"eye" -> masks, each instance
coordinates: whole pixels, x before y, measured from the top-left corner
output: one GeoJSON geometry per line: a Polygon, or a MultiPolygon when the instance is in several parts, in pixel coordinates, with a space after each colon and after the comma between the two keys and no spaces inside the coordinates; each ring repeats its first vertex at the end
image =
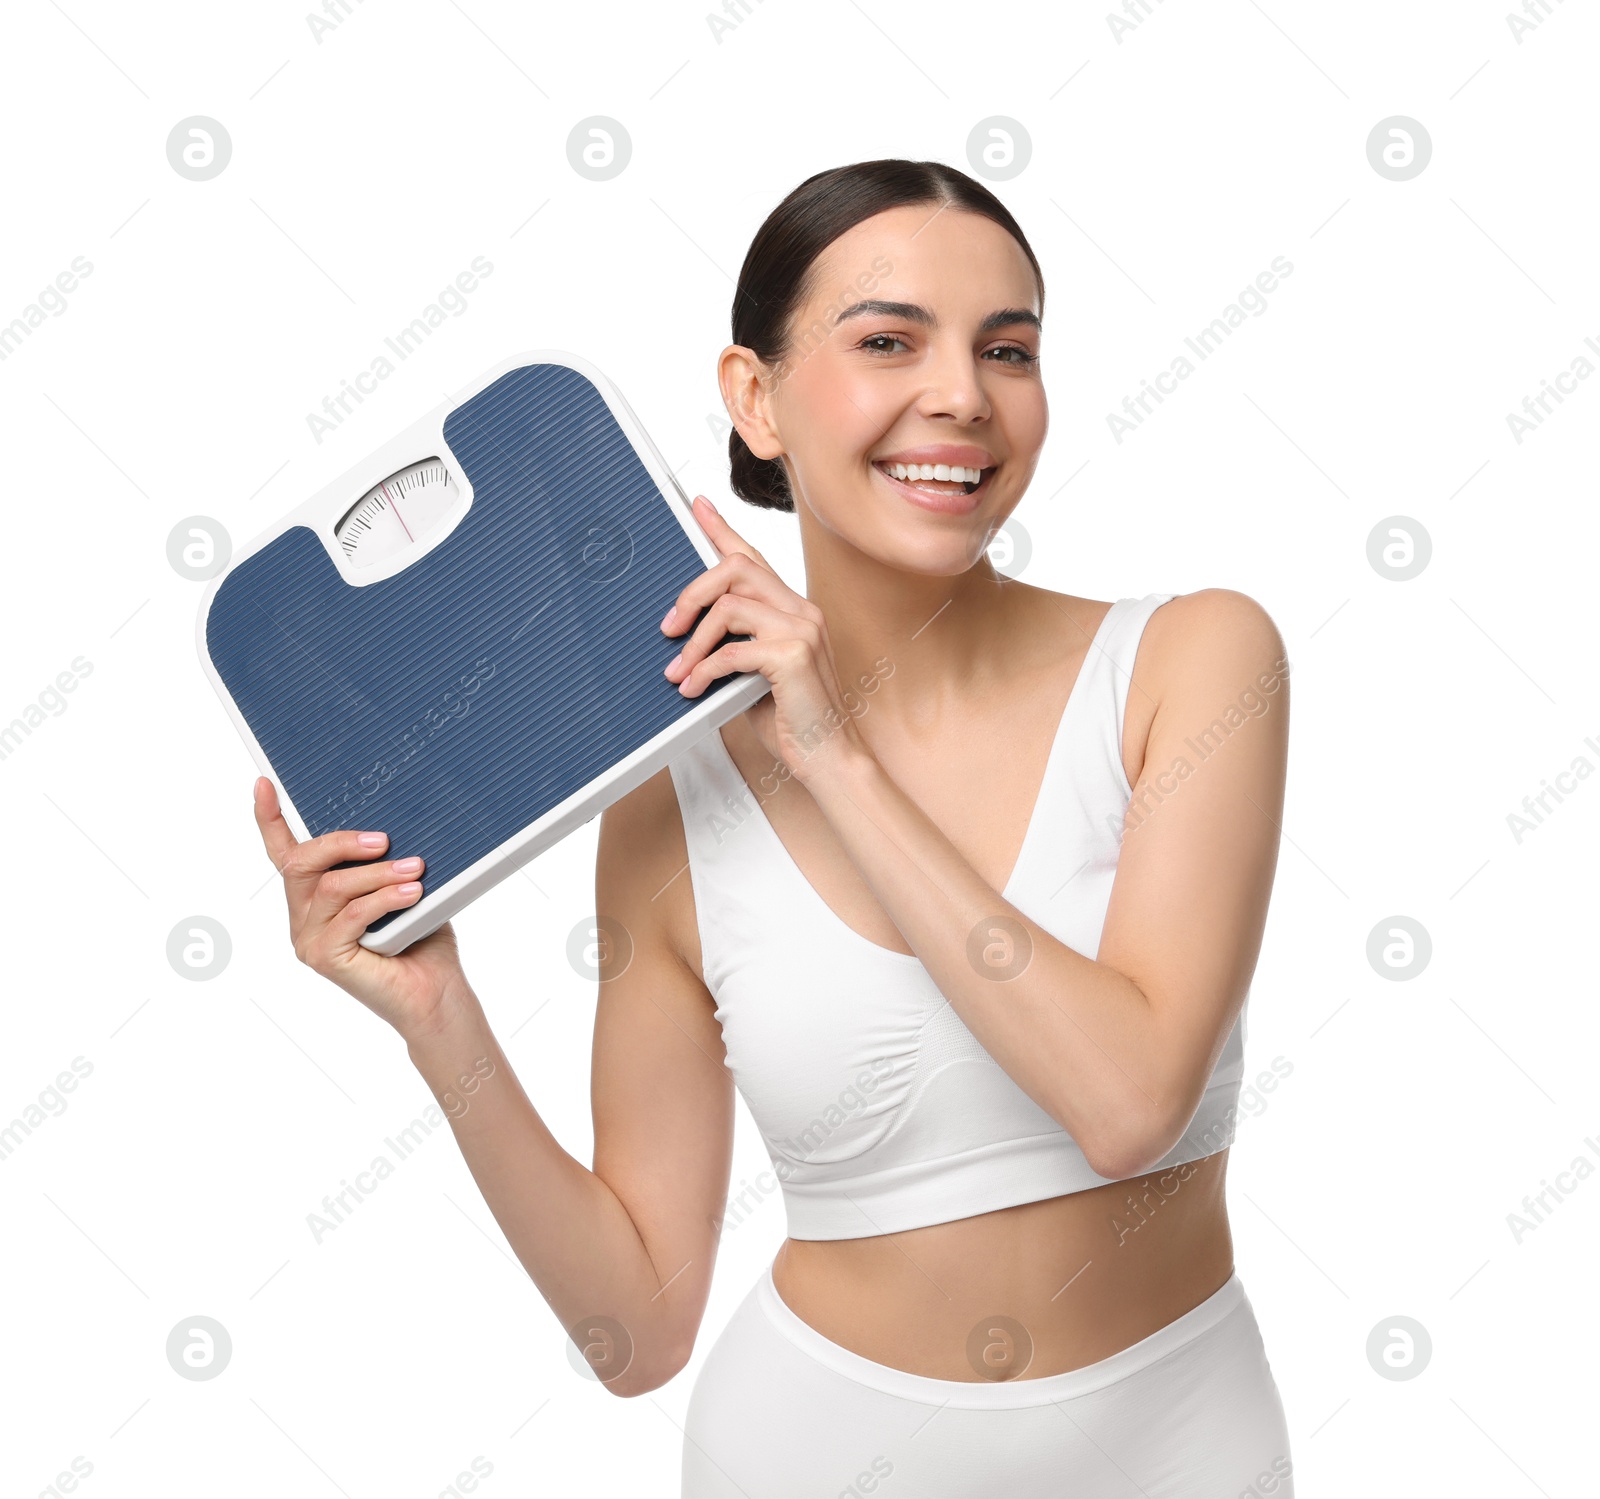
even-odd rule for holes
{"type": "Polygon", "coordinates": [[[889,354],[897,351],[885,348],[872,346],[888,343],[899,344],[903,350],[908,347],[902,339],[895,335],[883,333],[875,335],[870,335],[857,346],[874,354],[889,354]]]}
{"type": "Polygon", "coordinates": [[[1018,356],[1010,359],[996,359],[992,362],[1010,363],[1019,367],[1030,366],[1038,362],[1040,356],[1032,353],[1020,346],[1007,345],[986,351],[984,356],[1007,354],[1018,356]]]}

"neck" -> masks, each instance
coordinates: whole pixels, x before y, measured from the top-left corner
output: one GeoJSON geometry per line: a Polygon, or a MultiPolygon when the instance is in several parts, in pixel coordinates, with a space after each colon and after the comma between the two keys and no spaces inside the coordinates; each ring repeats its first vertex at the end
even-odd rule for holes
{"type": "Polygon", "coordinates": [[[1008,677],[1023,662],[1031,668],[1036,651],[1024,645],[1033,618],[1039,591],[997,574],[985,553],[963,573],[938,576],[913,572],[881,561],[831,533],[802,507],[799,512],[807,597],[824,612],[840,688],[852,702],[865,677],[868,684],[893,676],[893,688],[868,698],[878,723],[910,726],[938,718],[946,705],[992,689],[997,677],[1008,677]]]}

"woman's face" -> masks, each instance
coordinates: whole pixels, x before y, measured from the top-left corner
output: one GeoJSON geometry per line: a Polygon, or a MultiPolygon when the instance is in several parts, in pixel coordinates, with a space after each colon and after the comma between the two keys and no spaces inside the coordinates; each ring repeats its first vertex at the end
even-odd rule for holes
{"type": "Polygon", "coordinates": [[[785,456],[797,505],[852,546],[900,568],[951,576],[974,566],[1032,478],[1049,420],[1040,369],[1039,293],[1029,261],[1008,231],[978,213],[914,204],[876,214],[835,240],[812,267],[810,295],[793,320],[788,356],[758,383],[753,363],[724,355],[724,395],[743,372],[753,418],[739,426],[757,457],[785,456]],[[923,464],[956,477],[922,479],[923,464]]]}

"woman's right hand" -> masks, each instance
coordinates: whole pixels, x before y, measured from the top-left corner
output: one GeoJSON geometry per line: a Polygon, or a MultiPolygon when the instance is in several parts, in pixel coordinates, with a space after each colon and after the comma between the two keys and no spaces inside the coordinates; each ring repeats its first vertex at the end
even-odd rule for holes
{"type": "Polygon", "coordinates": [[[421,895],[421,859],[384,861],[343,869],[330,867],[349,860],[374,860],[388,842],[380,832],[376,848],[362,845],[361,838],[374,836],[351,829],[331,832],[300,843],[285,822],[272,780],[259,776],[254,787],[254,813],[267,851],[283,878],[295,954],[302,962],[344,989],[393,1026],[408,1041],[440,1023],[450,1007],[471,993],[460,964],[454,931],[448,922],[398,955],[386,956],[363,947],[359,940],[368,926],[386,913],[412,905],[421,895]]]}

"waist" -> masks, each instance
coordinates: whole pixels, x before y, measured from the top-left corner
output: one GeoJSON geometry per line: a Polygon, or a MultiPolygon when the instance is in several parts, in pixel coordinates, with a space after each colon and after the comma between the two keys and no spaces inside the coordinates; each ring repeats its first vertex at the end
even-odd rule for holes
{"type": "Polygon", "coordinates": [[[927,1227],[857,1239],[786,1240],[771,1268],[774,1287],[793,1313],[827,1339],[874,1362],[931,1378],[959,1380],[1029,1379],[1062,1373],[1105,1358],[1163,1327],[1216,1292],[1233,1273],[1233,1253],[1224,1197],[1225,1151],[1156,1173],[927,1227]]]}

